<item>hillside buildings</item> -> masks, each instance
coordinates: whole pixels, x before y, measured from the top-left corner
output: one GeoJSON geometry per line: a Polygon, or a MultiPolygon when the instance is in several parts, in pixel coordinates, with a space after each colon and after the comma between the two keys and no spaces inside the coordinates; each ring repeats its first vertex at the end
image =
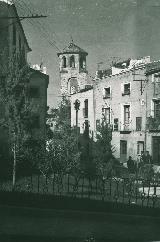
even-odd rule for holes
{"type": "Polygon", "coordinates": [[[107,123],[109,128],[112,129],[112,144],[114,148],[114,155],[122,162],[126,162],[129,156],[136,160],[140,158],[141,152],[147,150],[152,155],[154,163],[160,163],[160,61],[151,62],[150,57],[146,57],[135,60],[133,59],[129,59],[123,62],[116,63],[111,69],[97,72],[95,78],[93,78],[92,83],[87,81],[86,58],[84,68],[80,69],[81,51],[85,58],[87,53],[73,43],[71,43],[69,52],[65,51],[59,54],[60,58],[61,87],[62,93],[69,95],[71,102],[71,127],[78,125],[82,134],[87,129],[89,129],[89,135],[95,139],[98,128],[102,123],[102,119],[107,123]],[[75,105],[78,101],[79,106],[77,111],[75,105]],[[75,57],[75,62],[72,66],[72,58],[75,57]],[[76,52],[73,47],[76,46],[76,52]]]}

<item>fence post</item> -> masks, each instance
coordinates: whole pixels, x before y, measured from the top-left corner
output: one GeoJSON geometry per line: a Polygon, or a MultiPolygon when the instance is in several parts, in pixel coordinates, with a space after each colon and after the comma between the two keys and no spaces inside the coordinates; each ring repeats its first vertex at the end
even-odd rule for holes
{"type": "Polygon", "coordinates": [[[122,199],[123,203],[124,203],[125,189],[125,180],[123,178],[123,199],[122,197],[123,201],[122,199]]]}
{"type": "Polygon", "coordinates": [[[53,172],[52,185],[52,190],[54,196],[55,194],[55,174],[53,172]]]}
{"type": "Polygon", "coordinates": [[[157,198],[156,191],[156,185],[154,185],[154,193],[152,197],[153,201],[153,209],[155,207],[156,199],[157,198]]]}
{"type": "Polygon", "coordinates": [[[98,188],[97,179],[97,175],[96,177],[96,194],[95,195],[97,199],[98,195],[98,191],[97,193],[98,188]]]}
{"type": "Polygon", "coordinates": [[[38,192],[39,194],[40,182],[40,176],[39,173],[37,178],[38,178],[37,182],[38,180],[38,192]]]}
{"type": "Polygon", "coordinates": [[[147,208],[149,205],[150,193],[150,181],[148,181],[149,185],[148,188],[147,201],[147,208]]]}
{"type": "Polygon", "coordinates": [[[69,185],[70,187],[70,177],[68,173],[67,180],[67,192],[69,196],[70,189],[69,185]]]}
{"type": "Polygon", "coordinates": [[[90,176],[88,179],[88,197],[90,200],[90,176]]]}
{"type": "Polygon", "coordinates": [[[32,173],[30,177],[31,187],[31,191],[30,192],[34,191],[33,190],[33,180],[32,173]]]}
{"type": "Polygon", "coordinates": [[[84,175],[82,179],[82,185],[81,196],[83,199],[84,187],[84,175]]]}
{"type": "Polygon", "coordinates": [[[102,187],[103,185],[102,192],[102,201],[106,200],[105,199],[105,178],[103,176],[102,181],[102,187]]]}
{"type": "Polygon", "coordinates": [[[112,178],[110,178],[110,197],[112,194],[112,178]]]}
{"type": "Polygon", "coordinates": [[[143,183],[143,191],[141,196],[142,204],[142,208],[144,205],[145,196],[144,187],[144,180],[143,183]]]}
{"type": "Polygon", "coordinates": [[[45,185],[47,194],[48,192],[48,179],[46,174],[45,185]]]}

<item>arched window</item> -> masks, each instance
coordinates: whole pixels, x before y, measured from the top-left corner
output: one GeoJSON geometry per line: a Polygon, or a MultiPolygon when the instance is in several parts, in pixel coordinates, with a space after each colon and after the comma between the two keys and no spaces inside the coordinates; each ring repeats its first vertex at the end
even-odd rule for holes
{"type": "Polygon", "coordinates": [[[71,94],[76,93],[78,90],[78,82],[76,78],[70,78],[68,81],[68,85],[67,83],[68,87],[68,92],[71,94]]]}
{"type": "Polygon", "coordinates": [[[86,58],[83,56],[81,56],[80,59],[80,67],[81,69],[85,69],[86,67],[86,58]]]}
{"type": "Polygon", "coordinates": [[[70,67],[75,68],[75,58],[76,57],[72,56],[70,58],[70,67]]]}
{"type": "Polygon", "coordinates": [[[66,57],[64,55],[62,58],[62,67],[65,68],[66,68],[66,57]]]}

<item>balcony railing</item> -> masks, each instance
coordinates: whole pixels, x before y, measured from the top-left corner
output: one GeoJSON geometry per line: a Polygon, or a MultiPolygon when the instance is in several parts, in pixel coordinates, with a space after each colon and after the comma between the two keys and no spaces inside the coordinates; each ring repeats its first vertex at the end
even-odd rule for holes
{"type": "Polygon", "coordinates": [[[122,92],[122,96],[129,95],[130,95],[130,90],[126,91],[125,90],[123,94],[122,92]]]}
{"type": "Polygon", "coordinates": [[[130,133],[131,133],[131,124],[129,123],[123,123],[125,124],[121,124],[120,133],[125,133],[123,134],[127,133],[125,134],[130,133]]]}
{"type": "Polygon", "coordinates": [[[105,94],[103,97],[103,99],[107,99],[111,97],[111,94],[105,94]]]}

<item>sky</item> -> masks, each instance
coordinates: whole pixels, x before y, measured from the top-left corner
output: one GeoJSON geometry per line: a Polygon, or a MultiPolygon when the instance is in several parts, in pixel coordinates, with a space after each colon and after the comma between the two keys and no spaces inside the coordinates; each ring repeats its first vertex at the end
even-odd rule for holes
{"type": "Polygon", "coordinates": [[[120,61],[129,58],[133,58],[150,55],[153,60],[160,60],[160,17],[159,13],[160,9],[160,0],[44,0],[14,0],[17,9],[20,16],[35,14],[41,14],[49,16],[46,18],[27,20],[23,20],[22,23],[27,38],[32,51],[28,56],[29,63],[34,64],[39,64],[42,62],[47,68],[47,73],[50,77],[50,81],[48,89],[48,105],[55,108],[60,100],[60,84],[58,52],[63,50],[64,47],[68,45],[72,38],[76,44],[88,52],[87,63],[88,70],[90,75],[94,76],[98,66],[98,63],[103,62],[99,68],[106,68],[110,66],[113,61],[120,61]]]}

